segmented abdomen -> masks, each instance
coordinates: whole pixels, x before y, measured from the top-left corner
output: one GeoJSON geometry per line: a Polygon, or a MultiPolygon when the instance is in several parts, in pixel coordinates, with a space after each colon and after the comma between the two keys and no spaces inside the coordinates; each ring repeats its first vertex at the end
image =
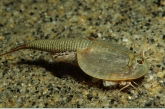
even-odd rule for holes
{"type": "Polygon", "coordinates": [[[27,48],[35,49],[49,52],[56,53],[61,52],[72,51],[76,51],[78,49],[84,49],[88,47],[91,42],[90,40],[86,39],[73,39],[75,38],[71,39],[70,38],[66,39],[62,39],[48,40],[36,40],[31,42],[26,45],[27,48]]]}

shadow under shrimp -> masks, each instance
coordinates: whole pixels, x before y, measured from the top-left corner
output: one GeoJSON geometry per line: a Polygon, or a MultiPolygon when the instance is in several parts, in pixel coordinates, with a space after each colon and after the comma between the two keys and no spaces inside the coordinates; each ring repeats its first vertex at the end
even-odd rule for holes
{"type": "MultiPolygon", "coordinates": [[[[45,60],[41,59],[33,60],[34,61],[30,60],[23,60],[23,59],[20,61],[16,63],[20,65],[22,64],[33,65],[41,67],[48,71],[52,73],[52,75],[53,75],[59,78],[67,78],[67,76],[69,76],[73,78],[75,80],[81,83],[84,81],[91,81],[91,78],[93,78],[89,76],[82,71],[79,67],[66,63],[59,62],[61,63],[53,62],[49,62],[45,60]]],[[[87,82],[85,83],[89,83],[91,82],[87,82]]],[[[87,84],[90,85],[92,84],[87,84]]]]}

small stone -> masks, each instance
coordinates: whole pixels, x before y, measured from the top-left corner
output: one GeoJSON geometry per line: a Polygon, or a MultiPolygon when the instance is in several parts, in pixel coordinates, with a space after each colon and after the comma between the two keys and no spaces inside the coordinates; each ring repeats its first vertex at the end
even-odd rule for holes
{"type": "Polygon", "coordinates": [[[0,36],[0,40],[4,40],[6,38],[4,36],[0,36]]]}
{"type": "Polygon", "coordinates": [[[165,73],[165,71],[161,72],[158,72],[156,76],[162,78],[164,77],[165,73]]]}

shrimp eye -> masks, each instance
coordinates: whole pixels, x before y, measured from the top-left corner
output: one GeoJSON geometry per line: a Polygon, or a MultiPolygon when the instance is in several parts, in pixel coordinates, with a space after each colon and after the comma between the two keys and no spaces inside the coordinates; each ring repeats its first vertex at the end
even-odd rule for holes
{"type": "Polygon", "coordinates": [[[137,59],[137,63],[142,64],[143,64],[144,60],[143,59],[139,59],[138,61],[137,59]]]}

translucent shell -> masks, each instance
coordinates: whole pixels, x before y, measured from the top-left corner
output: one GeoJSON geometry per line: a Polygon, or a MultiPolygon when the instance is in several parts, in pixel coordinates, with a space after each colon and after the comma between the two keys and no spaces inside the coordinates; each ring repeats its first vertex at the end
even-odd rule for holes
{"type": "Polygon", "coordinates": [[[95,78],[106,80],[115,81],[124,81],[136,79],[141,77],[145,75],[149,69],[149,64],[148,66],[147,60],[140,56],[133,53],[133,52],[126,48],[120,45],[108,42],[95,39],[90,39],[93,41],[86,49],[77,51],[77,58],[79,67],[87,74],[95,78]]]}

